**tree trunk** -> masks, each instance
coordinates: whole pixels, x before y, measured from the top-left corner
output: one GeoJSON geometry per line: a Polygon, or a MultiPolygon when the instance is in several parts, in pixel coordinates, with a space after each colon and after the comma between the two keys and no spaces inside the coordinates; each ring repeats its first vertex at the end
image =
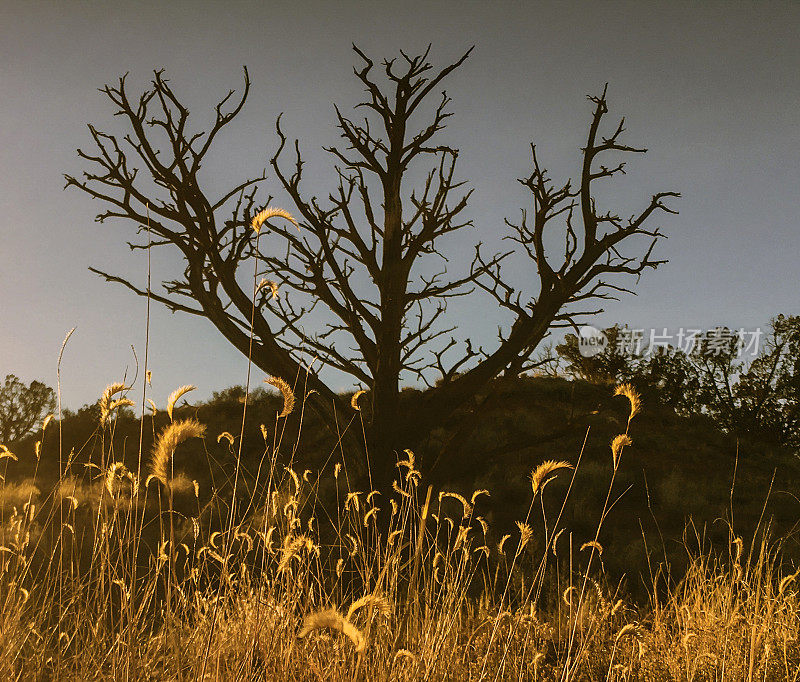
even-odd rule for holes
{"type": "Polygon", "coordinates": [[[400,192],[402,173],[400,169],[400,151],[403,145],[404,129],[400,126],[401,130],[393,130],[392,152],[389,156],[388,163],[389,172],[384,181],[384,243],[382,269],[384,275],[381,285],[381,317],[382,325],[377,340],[377,365],[374,377],[370,450],[370,465],[374,488],[386,491],[391,485],[395,470],[396,452],[408,446],[401,441],[402,428],[400,416],[399,391],[399,378],[401,370],[401,351],[400,340],[402,336],[407,280],[407,273],[402,257],[403,243],[402,203],[400,192]]]}

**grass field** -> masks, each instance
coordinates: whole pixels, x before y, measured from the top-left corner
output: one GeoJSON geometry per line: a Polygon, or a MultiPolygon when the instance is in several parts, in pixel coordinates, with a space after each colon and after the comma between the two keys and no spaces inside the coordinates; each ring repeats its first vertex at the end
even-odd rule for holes
{"type": "MultiPolygon", "coordinates": [[[[593,436],[568,459],[544,458],[530,471],[525,502],[517,509],[512,533],[493,530],[484,510],[501,502],[487,489],[465,494],[434,489],[421,474],[413,451],[401,453],[393,491],[358,490],[348,454],[335,448],[318,470],[302,470],[295,460],[296,444],[281,437],[287,420],[303,412],[287,384],[277,383],[285,399],[273,423],[263,427],[257,463],[242,464],[244,421],[232,419],[228,431],[214,434],[196,417],[174,407],[190,386],[171,394],[157,430],[155,416],[141,419],[139,443],[114,439],[118,413],[129,403],[124,385],[109,385],[99,403],[98,447],[83,457],[84,443],[65,443],[61,421],[46,419],[31,453],[5,451],[0,457],[2,520],[0,528],[0,680],[800,680],[800,587],[782,537],[773,537],[765,514],[745,541],[728,518],[726,544],[706,545],[700,531],[689,525],[685,542],[685,570],[674,578],[667,563],[648,552],[645,597],[635,599],[605,564],[628,548],[604,544],[610,516],[625,489],[642,406],[630,387],[617,387],[630,409],[610,447],[604,444],[607,477],[591,489],[600,513],[577,521],[566,512],[571,499],[580,495],[586,454],[593,436]],[[200,484],[183,471],[181,450],[202,443],[228,451],[228,486],[200,484]],[[48,457],[58,457],[58,476],[42,476],[48,457]],[[25,464],[30,475],[11,477],[9,467],[25,464]],[[145,430],[153,430],[154,446],[145,448],[145,430]]],[[[755,490],[751,494],[766,500],[768,490],[755,490]]]]}

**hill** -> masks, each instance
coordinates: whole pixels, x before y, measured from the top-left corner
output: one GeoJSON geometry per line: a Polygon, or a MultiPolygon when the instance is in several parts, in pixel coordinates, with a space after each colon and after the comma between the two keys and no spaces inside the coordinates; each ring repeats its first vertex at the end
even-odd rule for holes
{"type": "MultiPolygon", "coordinates": [[[[578,547],[594,537],[613,472],[610,442],[626,429],[629,407],[624,397],[614,397],[610,387],[558,378],[499,379],[468,408],[453,416],[425,442],[409,442],[426,484],[470,498],[476,489],[490,492],[480,497],[474,514],[488,521],[492,542],[515,530],[514,522],[526,520],[535,528],[530,551],[541,550],[544,522],[554,522],[569,487],[560,523],[572,533],[559,540],[559,549],[572,543],[576,563],[578,547]],[[530,472],[547,459],[578,465],[572,486],[570,472],[563,469],[533,506],[530,472]]],[[[793,561],[800,554],[796,534],[800,485],[800,462],[793,452],[755,442],[738,442],[702,416],[682,418],[652,395],[644,395],[643,410],[629,424],[633,445],[624,450],[610,497],[611,508],[599,539],[604,548],[603,569],[612,584],[625,577],[628,591],[640,595],[652,584],[651,567],[664,561],[674,578],[679,578],[688,562],[687,544],[706,554],[711,544],[724,549],[735,536],[751,539],[768,526],[773,537],[783,537],[784,560],[793,561]]],[[[275,420],[282,404],[279,397],[259,390],[250,397],[243,426],[243,389],[232,387],[207,402],[176,407],[175,419],[194,417],[207,426],[206,439],[186,442],[175,455],[175,508],[187,518],[204,510],[212,527],[214,502],[230,503],[241,434],[241,464],[237,486],[239,508],[254,513],[260,506],[259,473],[270,459],[266,453],[277,453],[275,462],[319,480],[319,500],[333,508],[336,500],[334,469],[340,463],[354,488],[368,492],[362,453],[343,451],[334,435],[301,405],[287,419],[275,420]],[[233,442],[219,434],[229,432],[233,442]]],[[[154,439],[170,419],[163,410],[145,417],[144,424],[124,409],[106,430],[98,429],[98,407],[88,405],[60,422],[64,466],[78,479],[93,471],[96,483],[111,461],[123,462],[129,471],[138,471],[140,429],[144,454],[151,451],[154,439]]],[[[20,502],[34,485],[40,499],[47,497],[59,478],[58,434],[55,425],[49,427],[37,461],[34,436],[14,446],[19,461],[6,460],[4,508],[20,502]]],[[[341,429],[360,430],[359,414],[342,416],[341,429]]],[[[419,400],[420,392],[409,388],[403,394],[403,401],[419,400]]],[[[81,484],[84,495],[91,496],[91,484],[81,484]]],[[[141,484],[147,476],[145,456],[141,484]]]]}

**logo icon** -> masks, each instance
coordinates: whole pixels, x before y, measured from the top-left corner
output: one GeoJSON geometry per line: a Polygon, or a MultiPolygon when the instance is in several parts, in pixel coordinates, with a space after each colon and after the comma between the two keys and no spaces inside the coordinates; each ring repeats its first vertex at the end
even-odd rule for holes
{"type": "Polygon", "coordinates": [[[608,339],[604,332],[588,325],[580,329],[578,340],[579,350],[581,356],[588,358],[598,355],[604,352],[608,346],[608,339]]]}

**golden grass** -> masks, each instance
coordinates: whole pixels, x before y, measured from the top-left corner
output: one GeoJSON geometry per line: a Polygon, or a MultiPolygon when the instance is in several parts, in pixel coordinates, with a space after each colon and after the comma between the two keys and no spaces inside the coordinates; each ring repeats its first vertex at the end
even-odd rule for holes
{"type": "Polygon", "coordinates": [[[614,395],[617,396],[624,396],[629,399],[630,407],[630,411],[628,421],[629,423],[641,410],[641,399],[638,393],[630,383],[623,383],[616,387],[614,395]]]}
{"type": "Polygon", "coordinates": [[[531,474],[531,480],[532,490],[534,498],[543,491],[546,484],[553,478],[548,478],[556,471],[563,468],[570,469],[574,468],[569,462],[548,460],[540,464],[531,474]]]}
{"type": "Polygon", "coordinates": [[[169,481],[171,477],[170,466],[174,452],[179,445],[190,438],[201,437],[205,436],[205,426],[200,424],[196,419],[190,418],[184,420],[174,421],[164,428],[160,434],[153,451],[150,466],[150,475],[159,481],[165,486],[169,485],[169,481]]]}
{"type": "Polygon", "coordinates": [[[0,443],[0,460],[8,458],[18,462],[18,459],[16,455],[4,445],[0,443]]]}
{"type": "Polygon", "coordinates": [[[123,405],[128,404],[133,404],[129,401],[125,403],[125,399],[117,400],[112,400],[113,396],[128,389],[129,387],[118,381],[107,386],[102,395],[99,401],[100,411],[100,423],[105,424],[112,415],[114,410],[123,405]]]}
{"type": "Polygon", "coordinates": [[[259,282],[256,288],[257,291],[260,291],[265,288],[270,288],[271,297],[274,299],[279,297],[279,285],[276,281],[264,278],[262,278],[259,282]]]}
{"type": "Polygon", "coordinates": [[[633,445],[632,440],[627,434],[619,434],[612,440],[611,446],[613,466],[616,468],[619,464],[621,454],[624,447],[633,445]]]}
{"type": "MultiPolygon", "coordinates": [[[[183,473],[171,474],[174,449],[207,430],[197,419],[169,419],[154,447],[151,474],[170,491],[167,512],[139,481],[144,472],[131,471],[108,443],[99,464],[75,466],[71,455],[53,491],[34,480],[0,482],[0,633],[0,679],[131,680],[334,680],[553,680],[565,681],[621,680],[800,680],[800,570],[783,568],[781,542],[772,543],[765,532],[746,542],[731,530],[727,554],[692,553],[687,572],[677,584],[653,578],[648,604],[635,604],[608,583],[596,558],[619,548],[599,543],[606,508],[594,534],[583,538],[560,517],[550,524],[544,516],[543,490],[558,469],[575,470],[569,462],[548,460],[532,471],[531,505],[542,503],[542,522],[521,511],[517,535],[495,533],[484,507],[487,489],[469,495],[421,488],[424,480],[411,450],[398,464],[392,492],[352,489],[347,474],[347,453],[339,452],[325,470],[298,475],[276,447],[265,443],[265,461],[235,519],[226,516],[231,507],[220,490],[202,491],[183,473]],[[196,511],[172,508],[172,492],[186,492],[196,511]],[[324,486],[335,493],[336,505],[326,508],[320,503],[324,486]],[[145,540],[148,532],[159,535],[151,548],[145,540]]],[[[204,447],[230,461],[232,436],[225,432],[204,447]]],[[[275,380],[285,399],[279,418],[288,417],[288,383],[275,380]]],[[[121,385],[110,385],[104,403],[109,413],[121,385]]],[[[617,450],[609,497],[620,460],[617,450]]]]}
{"type": "Polygon", "coordinates": [[[308,636],[316,630],[327,628],[335,630],[340,632],[349,638],[355,647],[355,651],[359,653],[363,652],[366,646],[366,641],[362,633],[349,620],[334,609],[326,609],[309,614],[305,619],[302,628],[296,636],[301,639],[308,636]]]}
{"type": "Polygon", "coordinates": [[[295,396],[290,386],[284,379],[277,377],[271,377],[265,380],[265,382],[273,386],[279,390],[283,398],[283,405],[282,410],[277,417],[284,418],[291,414],[294,409],[295,401],[295,396]]]}
{"type": "Polygon", "coordinates": [[[266,221],[273,217],[281,217],[297,226],[297,222],[289,212],[283,209],[276,207],[267,207],[254,216],[251,222],[251,226],[256,233],[259,233],[265,221],[266,221]]]}
{"type": "MultiPolygon", "coordinates": [[[[183,385],[170,394],[167,400],[167,410],[170,420],[173,421],[173,413],[176,403],[182,396],[191,391],[196,390],[196,386],[192,385],[183,385]]],[[[156,407],[153,404],[154,412],[156,407]]]]}
{"type": "Polygon", "coordinates": [[[366,390],[362,390],[356,391],[351,398],[351,406],[354,410],[358,411],[362,410],[358,404],[358,400],[362,395],[366,393],[366,390]]]}

